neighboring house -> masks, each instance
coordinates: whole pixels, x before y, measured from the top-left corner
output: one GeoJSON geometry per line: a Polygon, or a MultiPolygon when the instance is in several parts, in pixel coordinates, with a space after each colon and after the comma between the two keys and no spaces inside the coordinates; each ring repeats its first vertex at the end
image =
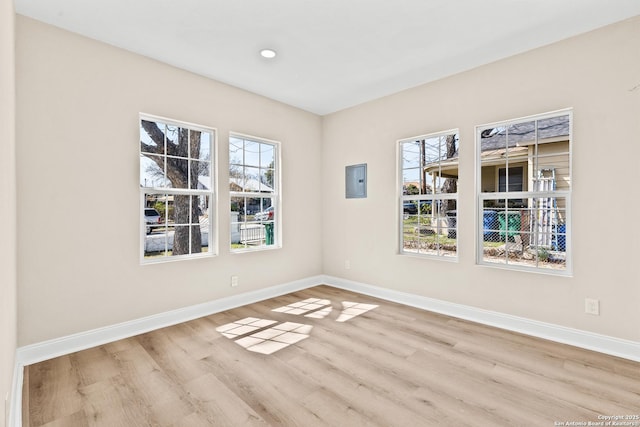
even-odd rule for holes
{"type": "Polygon", "coordinates": [[[197,188],[200,190],[209,190],[211,187],[211,178],[208,176],[199,175],[198,178],[198,184],[197,188]]]}
{"type": "MultiPolygon", "coordinates": [[[[174,202],[174,195],[167,195],[149,194],[146,198],[146,207],[155,207],[157,202],[166,203],[169,209],[172,209],[174,202]]],[[[206,190],[210,189],[211,185],[211,180],[209,176],[198,176],[197,190],[206,190]]],[[[209,205],[207,198],[204,196],[198,196],[199,200],[199,205],[201,213],[204,214],[206,213],[209,205]]]]}
{"type": "Polygon", "coordinates": [[[244,198],[232,197],[232,211],[245,212],[249,215],[254,214],[272,205],[271,204],[270,196],[274,193],[274,189],[266,184],[254,178],[242,178],[230,177],[229,181],[230,185],[230,192],[245,193],[250,197],[244,198]],[[266,197],[262,199],[255,193],[264,193],[266,197]]]}
{"type": "MultiPolygon", "coordinates": [[[[560,116],[538,121],[537,130],[534,122],[520,123],[508,127],[487,129],[481,134],[481,191],[485,193],[490,192],[516,192],[556,190],[562,190],[570,188],[569,153],[569,116],[560,116]]],[[[425,172],[433,176],[435,183],[437,177],[446,178],[458,178],[458,152],[453,157],[439,162],[436,166],[426,165],[425,172]]]]}
{"type": "Polygon", "coordinates": [[[509,191],[539,191],[568,189],[570,185],[569,156],[569,115],[539,120],[536,128],[533,122],[522,123],[503,128],[497,128],[483,131],[481,142],[481,161],[482,167],[481,178],[482,192],[509,191]],[[509,188],[506,188],[506,174],[507,164],[509,171],[509,188]],[[543,188],[548,184],[550,188],[543,188]],[[537,165],[533,164],[537,160],[537,165]]]}
{"type": "Polygon", "coordinates": [[[237,192],[260,192],[271,193],[275,192],[273,188],[261,182],[254,178],[238,178],[230,177],[230,190],[237,192]]]}
{"type": "Polygon", "coordinates": [[[502,220],[500,236],[508,235],[527,246],[531,244],[537,248],[548,248],[564,252],[566,248],[567,195],[571,188],[570,159],[570,115],[566,114],[508,125],[504,127],[486,128],[480,134],[480,191],[485,194],[483,205],[484,213],[483,221],[485,239],[492,234],[491,230],[496,228],[492,219],[491,208],[503,209],[507,199],[510,212],[498,213],[498,220],[502,220]],[[496,193],[496,197],[486,197],[487,193],[496,193]],[[505,233],[505,227],[511,231],[505,233]]]}
{"type": "MultiPolygon", "coordinates": [[[[506,227],[505,223],[497,226],[497,217],[490,212],[505,209],[505,200],[508,200],[509,216],[516,215],[520,219],[515,219],[510,227],[520,230],[524,241],[528,242],[535,229],[537,245],[555,247],[552,240],[557,239],[556,230],[565,233],[562,224],[566,224],[566,197],[555,197],[551,192],[570,190],[570,115],[563,115],[534,121],[511,124],[504,127],[487,128],[481,131],[480,140],[480,193],[496,193],[495,197],[483,197],[485,240],[496,229],[506,227]],[[530,192],[529,194],[516,194],[530,192]]],[[[459,153],[455,152],[453,156],[425,166],[424,171],[425,177],[430,174],[431,182],[444,183],[446,178],[458,179],[459,153]]],[[[432,190],[436,192],[447,190],[443,187],[432,190]]]]}

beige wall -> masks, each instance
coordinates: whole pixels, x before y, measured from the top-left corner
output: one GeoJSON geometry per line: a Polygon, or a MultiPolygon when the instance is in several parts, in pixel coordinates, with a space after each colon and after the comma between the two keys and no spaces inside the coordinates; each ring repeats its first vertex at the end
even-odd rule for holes
{"type": "Polygon", "coordinates": [[[18,199],[19,345],[37,342],[316,275],[321,273],[320,213],[316,191],[320,187],[321,119],[317,116],[253,94],[73,34],[18,15],[16,23],[18,199]],[[213,258],[140,266],[139,261],[138,116],[139,111],[218,128],[220,176],[220,256],[213,258]],[[228,136],[231,131],[281,141],[283,189],[283,249],[230,255],[228,179],[224,173],[228,158],[228,136]],[[231,289],[229,276],[238,274],[240,286],[231,289]]]}
{"type": "Polygon", "coordinates": [[[638,18],[334,114],[323,118],[19,16],[17,20],[17,114],[19,341],[20,346],[323,273],[399,290],[640,342],[637,314],[640,303],[637,215],[640,200],[630,194],[629,185],[638,182],[640,88],[640,61],[637,56],[640,22],[638,18]],[[139,111],[219,128],[220,165],[227,164],[227,135],[233,131],[282,141],[283,156],[283,250],[230,255],[227,243],[229,236],[227,178],[221,173],[220,254],[217,258],[139,266],[137,145],[139,111]],[[474,261],[474,126],[563,108],[574,107],[573,178],[573,218],[574,276],[570,278],[477,267],[474,261]],[[398,255],[396,148],[397,139],[459,127],[461,144],[459,219],[460,259],[458,264],[398,255]],[[344,166],[368,162],[368,198],[344,199],[344,166]],[[620,233],[602,233],[603,212],[597,195],[606,195],[605,210],[619,225],[620,233]],[[601,316],[584,315],[584,297],[601,299],[601,316]],[[615,157],[617,176],[606,181],[599,172],[608,157],[615,157]],[[232,273],[241,276],[238,289],[228,286],[232,273]]]}
{"type": "Polygon", "coordinates": [[[615,25],[327,116],[324,120],[323,150],[324,216],[323,264],[325,273],[384,287],[640,342],[640,323],[637,316],[640,308],[639,240],[638,215],[640,211],[640,199],[633,187],[639,183],[640,87],[640,65],[638,42],[640,38],[640,16],[615,25]],[[573,170],[573,247],[574,275],[570,278],[475,266],[475,209],[474,126],[565,108],[574,107],[573,170]],[[396,167],[396,140],[454,128],[460,129],[460,170],[458,216],[459,262],[453,263],[398,255],[396,167]],[[368,163],[368,198],[345,200],[344,195],[344,166],[356,163],[368,163]],[[584,314],[584,297],[601,299],[601,316],[584,314]],[[600,172],[607,167],[607,158],[615,165],[616,175],[604,177],[600,172]],[[616,224],[616,231],[603,233],[602,221],[616,224]],[[345,259],[350,261],[350,269],[345,269],[345,259]]]}
{"type": "Polygon", "coordinates": [[[11,389],[16,341],[16,210],[15,189],[16,185],[15,172],[15,121],[14,48],[14,19],[13,2],[1,0],[0,5],[0,167],[0,224],[2,224],[2,237],[0,241],[0,406],[0,426],[4,426],[6,421],[5,406],[5,398],[11,389]]]}

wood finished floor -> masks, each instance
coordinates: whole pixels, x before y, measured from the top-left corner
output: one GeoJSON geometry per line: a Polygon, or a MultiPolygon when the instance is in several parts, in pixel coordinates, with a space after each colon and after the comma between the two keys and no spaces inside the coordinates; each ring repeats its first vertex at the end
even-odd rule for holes
{"type": "Polygon", "coordinates": [[[597,422],[599,415],[640,415],[640,363],[609,356],[464,321],[325,286],[320,286],[57,358],[26,367],[23,394],[23,426],[89,426],[265,426],[553,426],[557,422],[597,422]],[[315,307],[314,318],[271,310],[311,298],[330,300],[332,310],[315,307]],[[230,325],[248,318],[272,320],[275,324],[250,327],[230,325]],[[378,306],[365,312],[367,306],[353,307],[345,313],[360,314],[346,320],[343,310],[345,301],[378,306]],[[256,351],[268,352],[294,342],[268,355],[256,351]]]}

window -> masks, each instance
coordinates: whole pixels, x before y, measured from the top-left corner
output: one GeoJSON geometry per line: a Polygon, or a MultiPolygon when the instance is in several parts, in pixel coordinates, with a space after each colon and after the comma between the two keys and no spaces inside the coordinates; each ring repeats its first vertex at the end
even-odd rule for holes
{"type": "Polygon", "coordinates": [[[141,205],[141,242],[143,262],[152,262],[190,258],[214,255],[217,247],[214,232],[215,192],[214,170],[215,164],[215,130],[208,128],[150,116],[140,116],[140,183],[141,205]]]}
{"type": "Polygon", "coordinates": [[[458,132],[454,130],[435,134],[426,135],[399,141],[400,195],[400,253],[457,259],[457,220],[459,140],[458,132]]]}
{"type": "Polygon", "coordinates": [[[476,146],[478,182],[478,263],[562,274],[570,274],[570,243],[568,237],[570,222],[571,170],[571,144],[572,112],[567,110],[477,127],[476,146]]]}
{"type": "MultiPolygon", "coordinates": [[[[523,167],[509,167],[508,186],[509,184],[508,191],[523,191],[523,167]]],[[[507,191],[507,179],[506,168],[499,168],[499,187],[498,191],[503,192],[507,191]]]]}
{"type": "Polygon", "coordinates": [[[239,135],[231,135],[229,139],[229,178],[231,202],[231,251],[235,252],[276,248],[281,246],[280,240],[279,179],[280,174],[279,143],[256,138],[239,135]]]}

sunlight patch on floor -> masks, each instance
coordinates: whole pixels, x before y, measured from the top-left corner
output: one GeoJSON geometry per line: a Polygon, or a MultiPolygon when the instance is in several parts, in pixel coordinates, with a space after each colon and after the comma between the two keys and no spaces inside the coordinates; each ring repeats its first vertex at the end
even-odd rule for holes
{"type": "Polygon", "coordinates": [[[328,306],[324,308],[304,315],[306,316],[304,317],[312,318],[321,319],[329,315],[331,312],[333,308],[330,306],[328,306]]]}
{"type": "Polygon", "coordinates": [[[343,308],[342,312],[336,320],[338,322],[344,322],[373,309],[378,307],[378,305],[368,304],[354,302],[342,301],[343,308]]]}
{"type": "Polygon", "coordinates": [[[319,309],[330,304],[330,301],[326,299],[308,298],[308,299],[277,308],[271,311],[277,312],[298,315],[302,314],[319,309]]]}
{"type": "Polygon", "coordinates": [[[221,326],[215,329],[227,338],[235,338],[263,328],[278,322],[273,320],[272,320],[249,317],[221,326]]]}
{"type": "Polygon", "coordinates": [[[247,318],[221,326],[215,329],[228,339],[234,339],[235,343],[250,351],[265,354],[271,354],[288,346],[296,343],[308,338],[313,326],[291,322],[286,322],[278,324],[266,329],[264,328],[278,322],[266,319],[247,318]]]}
{"type": "MultiPolygon", "coordinates": [[[[282,349],[299,342],[309,337],[313,326],[294,322],[287,322],[279,323],[275,320],[248,317],[217,327],[215,330],[242,347],[250,351],[263,354],[272,354],[282,349]]],[[[303,315],[308,318],[323,319],[329,315],[333,309],[330,299],[309,298],[273,309],[273,312],[295,315],[303,315]]],[[[342,303],[343,308],[335,322],[344,322],[378,307],[378,305],[344,301],[342,303]]]]}

